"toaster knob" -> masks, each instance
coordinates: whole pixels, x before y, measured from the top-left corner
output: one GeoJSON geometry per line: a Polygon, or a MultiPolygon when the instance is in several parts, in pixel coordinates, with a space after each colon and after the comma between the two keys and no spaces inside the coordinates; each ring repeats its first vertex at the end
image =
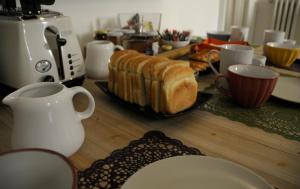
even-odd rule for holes
{"type": "Polygon", "coordinates": [[[36,70],[41,73],[43,73],[48,72],[51,68],[52,66],[50,61],[46,60],[41,60],[37,62],[35,66],[36,70]]]}
{"type": "Polygon", "coordinates": [[[45,82],[54,82],[54,77],[49,75],[48,75],[42,80],[45,82]]]}

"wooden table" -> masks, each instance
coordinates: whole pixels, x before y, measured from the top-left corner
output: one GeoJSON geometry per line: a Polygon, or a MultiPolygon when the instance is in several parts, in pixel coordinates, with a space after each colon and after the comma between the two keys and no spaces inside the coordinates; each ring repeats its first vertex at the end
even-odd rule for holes
{"type": "MultiPolygon", "coordinates": [[[[281,189],[296,188],[300,189],[300,142],[286,139],[276,134],[268,133],[260,129],[247,126],[241,123],[232,121],[224,117],[214,115],[214,114],[198,110],[192,112],[183,116],[165,120],[155,120],[140,116],[115,103],[95,86],[92,80],[87,80],[84,85],[94,96],[96,104],[96,108],[93,116],[88,119],[83,121],[86,137],[84,143],[78,152],[71,157],[72,161],[78,169],[84,169],[90,166],[95,160],[107,157],[112,151],[126,146],[130,141],[142,137],[144,133],[150,130],[158,130],[162,131],[168,136],[179,139],[188,146],[195,147],[199,149],[208,156],[218,157],[233,161],[249,168],[264,178],[273,185],[281,189]]],[[[9,149],[9,139],[11,131],[12,121],[12,114],[8,106],[0,105],[0,153],[9,149]]],[[[75,106],[77,110],[83,110],[87,105],[87,99],[81,95],[74,98],[75,106]]],[[[202,87],[211,80],[204,78],[200,84],[202,87]]]]}

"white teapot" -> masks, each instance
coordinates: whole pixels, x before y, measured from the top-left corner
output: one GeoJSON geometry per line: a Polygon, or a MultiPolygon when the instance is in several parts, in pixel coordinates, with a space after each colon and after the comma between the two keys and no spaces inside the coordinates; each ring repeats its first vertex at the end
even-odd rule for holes
{"type": "Polygon", "coordinates": [[[94,98],[87,90],[82,87],[78,87],[68,88],[61,84],[49,82],[45,82],[41,83],[36,83],[25,86],[3,98],[3,103],[9,105],[13,111],[14,123],[12,135],[12,149],[23,148],[44,148],[60,152],[66,156],[70,156],[78,150],[84,141],[84,131],[81,120],[89,117],[93,114],[95,106],[94,98]],[[78,93],[83,93],[88,97],[89,101],[88,108],[82,112],[75,111],[72,100],[74,95],[78,93]]]}

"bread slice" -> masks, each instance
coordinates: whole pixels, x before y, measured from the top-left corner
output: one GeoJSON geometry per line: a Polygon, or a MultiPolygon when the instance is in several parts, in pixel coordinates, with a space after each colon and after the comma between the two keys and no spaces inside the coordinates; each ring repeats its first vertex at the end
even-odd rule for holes
{"type": "Polygon", "coordinates": [[[108,66],[109,71],[108,78],[108,90],[111,92],[113,92],[114,82],[114,73],[113,68],[111,63],[109,63],[108,66]]]}
{"type": "Polygon", "coordinates": [[[154,57],[149,61],[145,65],[143,69],[143,74],[145,81],[146,100],[146,104],[151,105],[151,84],[152,80],[151,76],[154,69],[154,66],[157,64],[161,64],[159,63],[164,62],[170,59],[167,58],[165,57],[154,57]]]}
{"type": "Polygon", "coordinates": [[[120,57],[124,55],[126,53],[123,51],[118,51],[114,53],[113,54],[110,59],[110,63],[108,65],[109,70],[108,83],[108,88],[110,92],[114,92],[115,75],[116,66],[118,61],[117,61],[120,57]]]}
{"type": "Polygon", "coordinates": [[[115,85],[117,82],[117,69],[119,62],[121,58],[129,53],[137,53],[137,51],[131,50],[124,50],[122,51],[118,51],[114,52],[110,59],[109,68],[109,76],[108,87],[109,91],[113,92],[114,94],[117,90],[117,85],[115,85]]]}
{"type": "Polygon", "coordinates": [[[124,84],[122,79],[121,71],[122,71],[124,66],[127,62],[129,58],[137,55],[139,53],[127,53],[121,57],[120,58],[118,62],[115,74],[116,75],[115,80],[114,89],[114,93],[119,97],[123,99],[124,99],[124,84]]]}
{"type": "Polygon", "coordinates": [[[165,107],[166,113],[174,114],[184,110],[190,107],[195,103],[197,96],[197,89],[198,85],[195,79],[192,68],[187,67],[174,67],[170,69],[165,73],[165,74],[162,86],[162,93],[165,104],[165,107]]]}
{"type": "Polygon", "coordinates": [[[136,54],[132,56],[128,58],[128,59],[123,65],[121,69],[122,69],[120,75],[122,79],[122,82],[124,86],[124,91],[123,96],[122,96],[125,101],[132,101],[132,86],[129,74],[130,72],[130,65],[134,63],[133,62],[140,57],[144,57],[146,55],[142,54],[136,54]]]}
{"type": "Polygon", "coordinates": [[[139,64],[148,59],[149,59],[149,56],[142,54],[141,55],[143,56],[136,57],[133,61],[132,59],[131,63],[130,63],[128,68],[129,70],[127,74],[127,84],[129,91],[129,102],[138,104],[136,88],[137,88],[136,76],[135,69],[137,66],[139,64]]]}
{"type": "Polygon", "coordinates": [[[127,66],[130,64],[131,60],[137,56],[141,56],[140,55],[139,53],[132,53],[125,56],[120,60],[118,70],[118,85],[119,83],[118,92],[118,96],[124,100],[127,101],[127,88],[126,75],[125,77],[127,70],[127,66]]]}
{"type": "Polygon", "coordinates": [[[136,101],[137,99],[137,104],[141,105],[139,106],[144,106],[147,104],[146,99],[146,98],[145,79],[143,75],[143,70],[145,65],[149,63],[148,62],[152,61],[153,57],[148,56],[148,57],[143,60],[144,61],[138,62],[138,63],[134,65],[134,70],[133,70],[135,74],[135,78],[133,84],[136,86],[134,87],[136,90],[134,94],[136,101]]]}
{"type": "Polygon", "coordinates": [[[159,112],[160,108],[159,109],[160,97],[160,82],[159,77],[158,77],[160,72],[168,65],[175,61],[169,60],[165,60],[167,61],[162,61],[158,63],[153,65],[153,69],[151,72],[151,80],[150,99],[152,109],[156,112],[159,112]]]}
{"type": "Polygon", "coordinates": [[[179,61],[173,60],[173,61],[166,65],[163,69],[158,72],[158,75],[155,74],[154,76],[155,78],[158,77],[157,80],[159,81],[158,84],[160,86],[157,86],[158,90],[159,96],[157,100],[159,105],[159,111],[163,113],[166,113],[166,109],[165,105],[166,103],[164,98],[163,97],[163,90],[162,92],[163,81],[167,72],[171,69],[173,69],[177,67],[182,68],[188,68],[189,66],[189,62],[187,61],[179,61]]]}

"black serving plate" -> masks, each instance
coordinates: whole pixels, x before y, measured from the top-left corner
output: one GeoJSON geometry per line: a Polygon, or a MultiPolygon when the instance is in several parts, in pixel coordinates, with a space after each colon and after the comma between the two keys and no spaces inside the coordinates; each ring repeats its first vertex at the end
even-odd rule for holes
{"type": "Polygon", "coordinates": [[[206,93],[198,92],[197,99],[193,106],[181,112],[174,114],[169,114],[157,113],[149,106],[142,107],[136,104],[131,103],[127,102],[120,98],[115,95],[108,90],[108,85],[107,81],[96,81],[95,84],[108,96],[112,98],[112,100],[124,107],[125,107],[130,110],[144,115],[144,116],[153,117],[157,119],[163,119],[175,117],[183,115],[188,113],[196,109],[203,104],[212,97],[212,94],[206,93]]]}

